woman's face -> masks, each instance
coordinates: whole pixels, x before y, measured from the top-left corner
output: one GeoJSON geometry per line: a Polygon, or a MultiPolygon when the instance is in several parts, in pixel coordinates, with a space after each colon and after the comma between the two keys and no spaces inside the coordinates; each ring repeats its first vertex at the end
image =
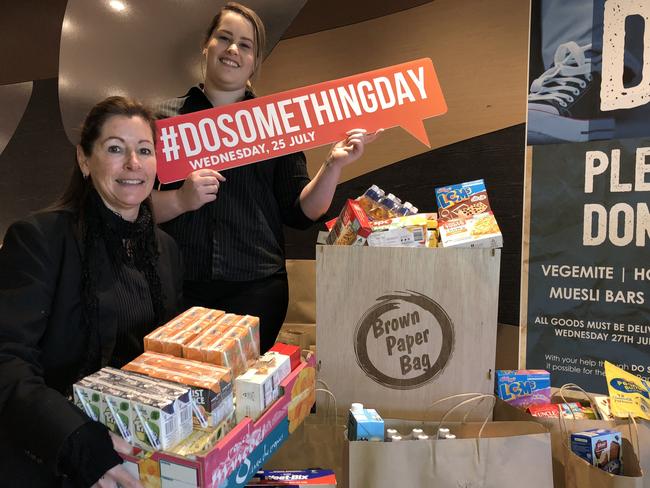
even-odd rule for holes
{"type": "Polygon", "coordinates": [[[118,213],[126,220],[133,221],[137,218],[140,204],[148,197],[152,190],[156,172],[156,162],[153,135],[149,123],[139,116],[130,117],[117,115],[106,120],[97,139],[94,144],[91,155],[86,156],[80,146],[77,146],[77,155],[80,168],[84,175],[89,175],[95,188],[108,208],[118,213]]]}
{"type": "Polygon", "coordinates": [[[206,84],[220,90],[232,91],[245,88],[247,82],[253,74],[255,59],[255,40],[254,28],[250,21],[235,12],[226,11],[222,16],[210,39],[205,47],[207,61],[206,74],[206,84]]]}

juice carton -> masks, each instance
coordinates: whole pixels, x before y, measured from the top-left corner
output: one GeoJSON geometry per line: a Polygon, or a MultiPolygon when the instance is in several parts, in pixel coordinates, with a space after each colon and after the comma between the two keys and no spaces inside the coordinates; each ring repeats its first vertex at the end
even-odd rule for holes
{"type": "Polygon", "coordinates": [[[622,437],[620,432],[606,429],[592,429],[585,431],[571,434],[571,448],[574,453],[591,464],[610,473],[619,474],[621,469],[622,437]]]}
{"type": "Polygon", "coordinates": [[[533,405],[547,404],[550,403],[551,390],[550,383],[550,374],[544,370],[497,370],[496,375],[497,391],[498,397],[514,406],[525,409],[533,405]]]}
{"type": "Polygon", "coordinates": [[[183,384],[189,387],[192,395],[192,408],[195,420],[202,426],[217,426],[229,413],[234,408],[231,378],[229,369],[214,366],[215,372],[208,375],[195,374],[187,370],[178,371],[169,366],[165,367],[148,365],[137,358],[123,367],[125,370],[147,375],[151,377],[183,384]]]}
{"type": "Polygon", "coordinates": [[[257,364],[235,379],[235,402],[237,418],[240,422],[245,416],[255,420],[276,400],[280,397],[280,382],[291,373],[290,357],[275,351],[269,351],[260,358],[257,364]]]}
{"type": "Polygon", "coordinates": [[[384,437],[384,421],[374,409],[365,409],[361,403],[353,403],[349,413],[348,422],[348,439],[352,441],[383,441],[384,437]]]}

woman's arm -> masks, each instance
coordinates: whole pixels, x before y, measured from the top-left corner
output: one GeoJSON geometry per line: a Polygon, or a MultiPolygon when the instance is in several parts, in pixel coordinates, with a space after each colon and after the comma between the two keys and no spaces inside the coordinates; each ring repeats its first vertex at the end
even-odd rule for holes
{"type": "Polygon", "coordinates": [[[154,215],[157,223],[163,223],[173,219],[186,212],[196,210],[209,202],[216,200],[220,184],[225,181],[225,177],[216,171],[208,169],[202,169],[193,172],[186,179],[181,187],[175,190],[161,191],[154,190],[151,195],[154,209],[154,215]]]}
{"type": "MultiPolygon", "coordinates": [[[[46,226],[36,219],[16,223],[9,228],[0,252],[0,424],[3,435],[7,434],[17,449],[26,451],[42,461],[54,473],[61,473],[61,461],[65,458],[63,446],[71,440],[74,433],[80,432],[95,423],[56,390],[46,385],[41,360],[42,351],[40,345],[47,331],[59,274],[68,271],[63,266],[63,236],[66,232],[65,219],[55,220],[50,213],[46,226]]],[[[96,429],[104,433],[104,439],[92,434],[92,445],[82,447],[87,461],[92,463],[94,479],[81,479],[91,485],[103,473],[119,462],[119,458],[93,455],[105,450],[107,441],[111,447],[105,427],[97,424],[96,429]]],[[[64,473],[73,478],[77,478],[83,466],[64,466],[64,473]]],[[[61,324],[74,330],[75,324],[61,324]]],[[[61,354],[70,353],[62,347],[61,354]]]]}

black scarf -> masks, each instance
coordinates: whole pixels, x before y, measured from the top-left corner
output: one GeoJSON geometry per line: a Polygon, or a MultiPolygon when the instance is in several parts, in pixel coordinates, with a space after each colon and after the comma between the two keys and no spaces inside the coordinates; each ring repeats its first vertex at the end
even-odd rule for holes
{"type": "Polygon", "coordinates": [[[155,235],[153,218],[148,200],[140,205],[139,214],[134,222],[127,221],[111,210],[107,208],[97,192],[92,189],[85,201],[80,216],[83,256],[82,261],[81,294],[83,320],[87,328],[88,355],[81,371],[83,377],[101,368],[101,343],[99,331],[99,307],[96,280],[103,266],[109,265],[116,268],[128,264],[133,265],[138,271],[142,272],[148,283],[155,317],[155,324],[160,323],[164,315],[164,302],[161,283],[157,268],[159,252],[155,235]],[[103,263],[101,247],[104,246],[110,263],[103,263]]]}

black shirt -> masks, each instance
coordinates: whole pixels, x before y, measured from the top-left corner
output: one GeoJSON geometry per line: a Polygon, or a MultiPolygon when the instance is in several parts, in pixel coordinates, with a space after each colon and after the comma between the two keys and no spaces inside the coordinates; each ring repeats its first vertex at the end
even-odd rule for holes
{"type": "MultiPolygon", "coordinates": [[[[304,154],[300,152],[219,172],[228,180],[220,184],[216,201],[207,204],[195,211],[185,213],[160,226],[176,239],[184,259],[186,280],[206,281],[213,280],[246,281],[264,278],[284,269],[284,245],[283,224],[299,229],[306,229],[314,223],[302,211],[299,201],[300,194],[309,181],[304,154]]],[[[163,118],[214,108],[199,87],[192,87],[185,96],[163,102],[158,108],[158,115],[163,118]]],[[[179,188],[183,181],[159,187],[162,191],[179,188]]],[[[252,94],[247,93],[246,99],[253,98],[252,94]]]]}

